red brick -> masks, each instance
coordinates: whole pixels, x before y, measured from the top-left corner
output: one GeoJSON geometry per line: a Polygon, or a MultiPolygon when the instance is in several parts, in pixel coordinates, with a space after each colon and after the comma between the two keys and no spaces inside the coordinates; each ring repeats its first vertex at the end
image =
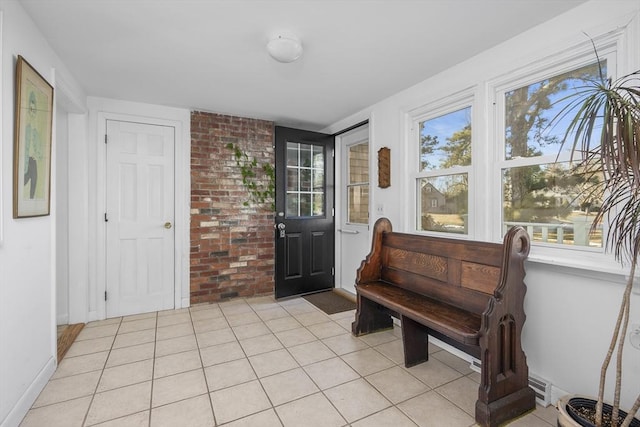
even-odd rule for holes
{"type": "Polygon", "coordinates": [[[273,139],[273,122],[267,121],[195,111],[191,116],[191,208],[199,210],[192,215],[190,232],[191,240],[191,304],[221,301],[221,295],[236,292],[242,297],[273,294],[274,270],[273,214],[269,206],[248,208],[242,205],[249,198],[232,154],[225,146],[230,142],[240,145],[252,157],[274,164],[273,139]],[[201,222],[216,220],[221,225],[212,227],[200,227],[201,222]],[[246,227],[246,231],[230,233],[230,225],[241,227],[246,227]],[[216,234],[217,239],[204,239],[205,234],[216,234]],[[241,261],[240,257],[255,256],[255,259],[241,261]],[[210,255],[227,251],[228,256],[210,255]],[[245,262],[247,266],[238,266],[237,262],[245,262]]]}

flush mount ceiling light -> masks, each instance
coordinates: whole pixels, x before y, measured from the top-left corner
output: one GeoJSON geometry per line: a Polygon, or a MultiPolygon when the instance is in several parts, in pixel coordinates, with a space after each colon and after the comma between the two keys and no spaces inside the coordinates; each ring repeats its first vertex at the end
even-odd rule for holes
{"type": "Polygon", "coordinates": [[[277,35],[268,42],[267,46],[267,50],[274,59],[280,62],[287,63],[294,62],[302,56],[303,50],[301,42],[298,37],[288,34],[286,35],[277,35]]]}

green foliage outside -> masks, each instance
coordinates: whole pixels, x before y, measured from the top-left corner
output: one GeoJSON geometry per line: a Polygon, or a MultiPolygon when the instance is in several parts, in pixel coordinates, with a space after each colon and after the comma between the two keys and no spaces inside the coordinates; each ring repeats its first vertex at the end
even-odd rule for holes
{"type": "MultiPolygon", "coordinates": [[[[551,156],[552,160],[547,163],[507,168],[502,171],[503,220],[507,222],[565,224],[571,224],[576,217],[594,216],[600,206],[602,198],[602,178],[592,171],[597,166],[587,163],[573,164],[554,161],[561,147],[567,123],[551,121],[563,106],[568,95],[599,76],[598,64],[593,64],[521,87],[505,93],[505,160],[551,156]]],[[[421,123],[420,143],[421,165],[424,171],[471,165],[471,126],[469,118],[466,124],[461,125],[443,142],[439,140],[443,137],[425,131],[425,122],[421,123]]],[[[467,211],[466,200],[468,196],[467,175],[462,173],[465,185],[442,185],[437,188],[445,196],[448,205],[454,206],[457,210],[444,217],[442,209],[437,212],[429,208],[423,209],[422,227],[431,230],[443,230],[461,222],[467,211]]]]}

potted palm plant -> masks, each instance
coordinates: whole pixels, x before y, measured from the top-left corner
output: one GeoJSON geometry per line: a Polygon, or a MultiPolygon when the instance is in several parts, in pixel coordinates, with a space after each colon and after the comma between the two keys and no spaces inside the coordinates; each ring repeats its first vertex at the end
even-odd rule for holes
{"type": "Polygon", "coordinates": [[[602,208],[597,212],[591,231],[595,230],[598,225],[606,221],[609,225],[605,235],[605,249],[613,252],[617,261],[629,269],[628,276],[608,351],[601,367],[599,390],[597,399],[581,397],[567,397],[559,400],[558,426],[640,426],[640,420],[634,417],[640,406],[640,394],[627,413],[620,410],[622,370],[622,356],[629,323],[631,296],[640,250],[640,70],[615,80],[605,77],[597,50],[596,55],[600,71],[599,78],[584,85],[575,93],[566,98],[567,104],[552,121],[567,120],[568,124],[562,143],[570,145],[572,155],[580,158],[580,164],[588,174],[599,174],[603,184],[602,208]],[[614,356],[616,362],[614,395],[610,405],[604,402],[605,386],[608,368],[614,356]]]}

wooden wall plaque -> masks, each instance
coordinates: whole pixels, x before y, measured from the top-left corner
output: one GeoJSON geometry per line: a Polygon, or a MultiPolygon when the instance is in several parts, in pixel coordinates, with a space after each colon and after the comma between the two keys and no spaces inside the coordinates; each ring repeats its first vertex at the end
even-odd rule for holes
{"type": "Polygon", "coordinates": [[[386,147],[383,147],[378,150],[378,186],[381,188],[386,188],[390,186],[390,148],[386,147]]]}

